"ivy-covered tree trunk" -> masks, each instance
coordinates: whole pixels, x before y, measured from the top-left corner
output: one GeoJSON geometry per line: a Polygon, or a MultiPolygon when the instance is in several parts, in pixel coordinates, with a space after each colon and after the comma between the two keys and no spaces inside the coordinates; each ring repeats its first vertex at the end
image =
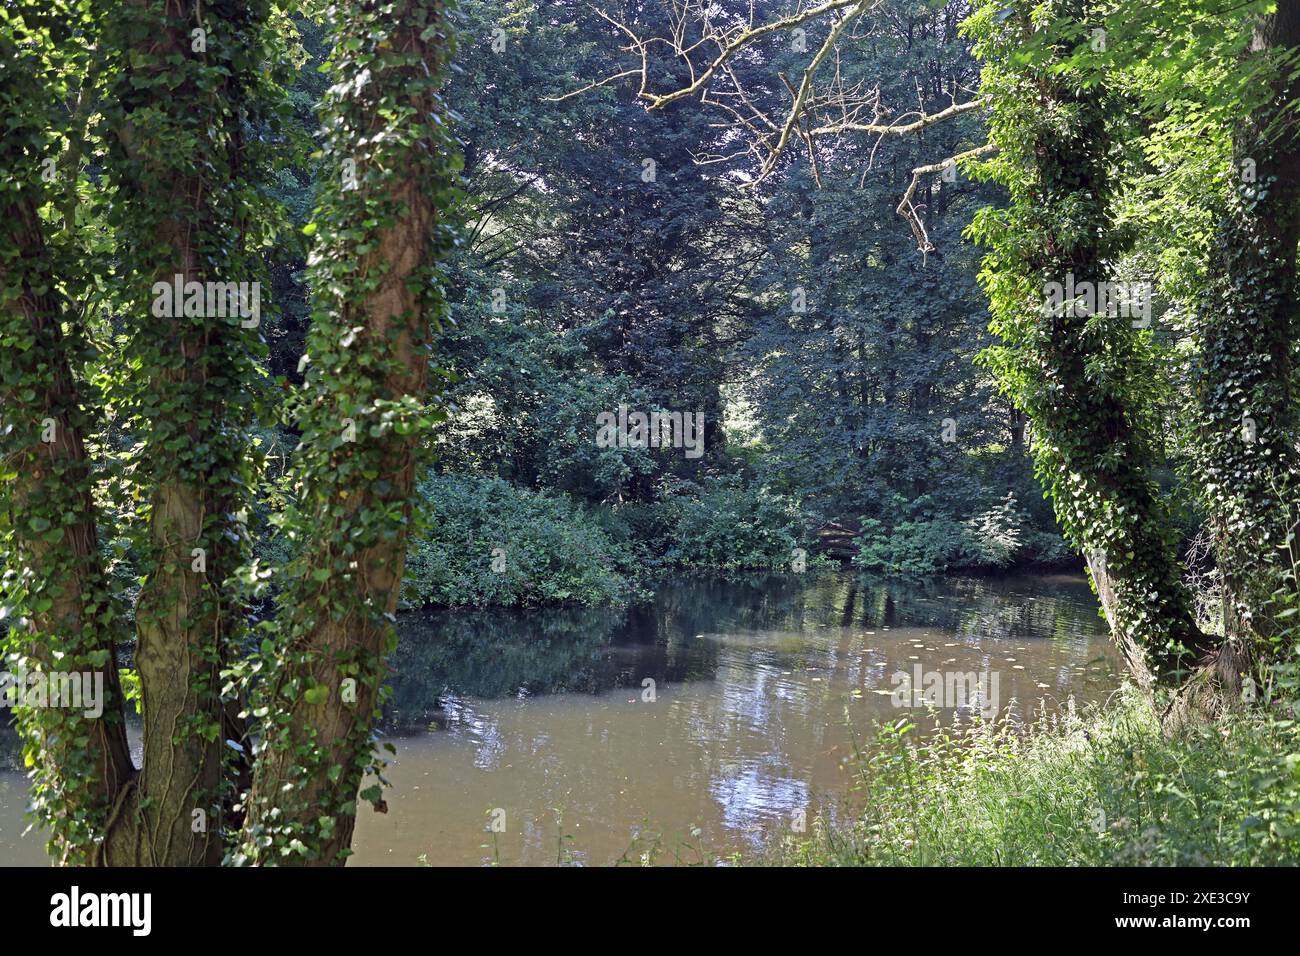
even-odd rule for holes
{"type": "MultiPolygon", "coordinates": [[[[322,111],[330,172],[315,222],[320,242],[311,262],[316,305],[308,348],[310,361],[296,474],[301,498],[284,523],[300,551],[281,601],[276,640],[263,647],[275,657],[257,711],[262,737],[238,863],[338,865],[349,853],[362,777],[381,768],[371,749],[386,655],[394,644],[393,618],[403,573],[418,452],[432,417],[425,406],[430,390],[431,345],[445,309],[440,264],[455,242],[449,215],[458,161],[439,88],[451,50],[443,0],[400,0],[339,9],[330,68],[333,82],[322,111]]],[[[378,783],[360,795],[382,809],[378,783]]]]}
{"type": "MultiPolygon", "coordinates": [[[[5,649],[21,669],[88,674],[103,687],[102,713],[51,707],[16,707],[28,764],[34,768],[33,802],[51,827],[51,842],[62,863],[88,863],[118,794],[135,777],[122,718],[122,702],[115,657],[115,638],[120,637],[119,609],[111,595],[99,547],[92,472],[83,441],[92,424],[72,372],[82,344],[64,333],[61,325],[74,317],[39,208],[48,199],[42,174],[58,155],[49,101],[39,80],[41,69],[10,11],[0,11],[0,113],[10,120],[0,144],[0,368],[0,461],[1,551],[11,552],[3,587],[5,608],[26,608],[26,620],[10,619],[5,649]]],[[[55,181],[75,195],[65,178],[55,181]]]]}
{"type": "Polygon", "coordinates": [[[1137,684],[1149,691],[1179,686],[1207,646],[1196,625],[1175,552],[1176,538],[1152,473],[1156,450],[1142,400],[1143,345],[1130,317],[1071,300],[1069,289],[1100,291],[1108,280],[1107,267],[1121,250],[1109,225],[1114,109],[1101,85],[1086,83],[1078,70],[1060,68],[1078,44],[1087,44],[1088,6],[1078,0],[1058,0],[1049,6],[1059,38],[1023,65],[1016,58],[1032,37],[1027,16],[1006,17],[995,3],[982,7],[973,24],[979,54],[986,62],[982,87],[994,104],[991,133],[1001,152],[990,166],[1011,192],[1008,209],[982,211],[975,230],[991,248],[982,277],[990,296],[994,330],[1003,341],[986,355],[1001,384],[1030,419],[1037,470],[1051,496],[1061,525],[1084,552],[1114,638],[1137,684]],[[1061,292],[1049,301],[1049,288],[1061,292]]]}
{"type": "Polygon", "coordinates": [[[1259,20],[1249,55],[1273,60],[1270,79],[1254,110],[1247,114],[1234,132],[1233,187],[1215,247],[1208,286],[1199,314],[1200,361],[1195,382],[1199,417],[1196,461],[1209,515],[1222,583],[1225,640],[1217,656],[1216,677],[1226,697],[1236,698],[1261,649],[1275,631],[1271,609],[1277,589],[1296,587],[1286,576],[1291,560],[1282,550],[1300,518],[1300,406],[1297,402],[1297,350],[1300,346],[1300,308],[1297,303],[1296,252],[1300,234],[1300,126],[1294,109],[1300,86],[1294,76],[1300,47],[1300,1],[1280,0],[1275,11],[1259,20]]]}
{"type": "Polygon", "coordinates": [[[255,281],[258,267],[243,249],[248,200],[241,180],[243,124],[248,120],[247,88],[260,70],[260,34],[269,9],[266,3],[128,0],[114,11],[109,42],[122,56],[108,98],[116,141],[110,173],[120,201],[113,211],[130,314],[128,355],[140,371],[125,381],[121,404],[144,439],[134,471],[147,497],[148,537],[139,542],[146,576],[136,607],[136,661],[142,688],[143,760],[139,781],[106,837],[103,857],[108,864],[215,865],[222,860],[220,815],[226,754],[221,669],[238,616],[226,582],[241,558],[243,533],[236,514],[244,501],[246,432],[258,332],[250,319],[255,302],[224,295],[225,285],[255,281]]]}

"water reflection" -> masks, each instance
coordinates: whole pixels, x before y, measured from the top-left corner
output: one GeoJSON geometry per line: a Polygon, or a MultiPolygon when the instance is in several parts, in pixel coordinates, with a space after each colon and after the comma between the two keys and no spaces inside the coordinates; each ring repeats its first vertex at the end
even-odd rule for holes
{"type": "MultiPolygon", "coordinates": [[[[446,864],[612,863],[657,848],[663,861],[713,859],[750,850],[803,812],[809,823],[834,809],[845,788],[853,734],[869,735],[874,723],[898,718],[891,676],[901,671],[988,671],[998,674],[1002,704],[1022,716],[1043,700],[1100,698],[1116,686],[1118,669],[1086,582],[1069,576],[909,581],[829,574],[816,577],[762,576],[733,581],[697,577],[669,583],[649,605],[630,609],[553,609],[541,611],[426,611],[403,614],[381,732],[397,744],[385,816],[364,810],[358,822],[354,865],[414,864],[419,857],[446,864]],[[494,810],[504,817],[504,833],[488,832],[494,810]]],[[[0,854],[30,858],[40,840],[15,840],[22,776],[0,772],[0,854]]],[[[975,706],[941,711],[943,721],[970,720],[975,706]]]]}
{"type": "MultiPolygon", "coordinates": [[[[868,736],[874,723],[897,718],[891,674],[923,669],[997,674],[1003,703],[1022,716],[1044,700],[1099,698],[1116,686],[1117,661],[1104,638],[1094,599],[1083,580],[1066,576],[999,579],[875,580],[838,574],[809,579],[778,575],[734,581],[698,578],[671,583],[649,605],[628,611],[426,612],[404,616],[384,732],[398,740],[399,755],[390,775],[396,787],[388,815],[363,814],[358,827],[356,864],[408,863],[420,855],[445,863],[610,863],[658,845],[665,860],[722,857],[751,849],[802,810],[810,821],[831,809],[846,786],[844,762],[851,752],[851,731],[868,736]],[[487,833],[491,813],[505,811],[505,833],[487,833]],[[654,700],[646,700],[645,681],[653,681],[654,700]]],[[[941,711],[942,721],[971,719],[979,701],[963,710],[941,711]]]]}

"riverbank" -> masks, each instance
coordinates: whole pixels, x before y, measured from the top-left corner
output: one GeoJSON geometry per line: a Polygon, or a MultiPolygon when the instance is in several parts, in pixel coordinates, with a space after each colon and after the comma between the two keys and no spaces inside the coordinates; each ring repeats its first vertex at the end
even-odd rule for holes
{"type": "Polygon", "coordinates": [[[562,492],[525,488],[496,477],[428,474],[418,486],[423,527],[408,547],[402,607],[537,607],[569,605],[600,607],[646,602],[667,577],[683,574],[805,573],[849,567],[859,573],[910,577],[1081,571],[1081,563],[1053,525],[1021,508],[1011,494],[992,507],[961,515],[947,513],[928,500],[892,503],[880,518],[854,519],[827,539],[825,516],[805,510],[794,498],[730,476],[675,483],[655,501],[596,504],[562,492]]]}
{"type": "Polygon", "coordinates": [[[860,808],[849,823],[813,826],[807,839],[786,838],[761,857],[765,863],[803,866],[870,865],[895,866],[1106,866],[1295,865],[1300,859],[1300,734],[1295,720],[1253,713],[1194,729],[1172,739],[1164,737],[1152,709],[1127,687],[1105,704],[1039,719],[1028,733],[1011,733],[1005,724],[921,737],[904,722],[883,730],[877,744],[858,754],[852,800],[860,808]]]}

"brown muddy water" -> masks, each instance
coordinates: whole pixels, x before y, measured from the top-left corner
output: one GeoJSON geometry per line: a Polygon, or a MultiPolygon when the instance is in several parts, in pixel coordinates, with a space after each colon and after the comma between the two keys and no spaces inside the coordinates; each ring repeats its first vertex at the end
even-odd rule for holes
{"type": "MultiPolygon", "coordinates": [[[[398,748],[388,770],[387,814],[362,806],[350,865],[540,865],[633,862],[716,862],[753,853],[773,837],[845,812],[855,742],[868,747],[878,725],[910,715],[921,724],[969,722],[994,705],[1020,719],[1042,707],[1104,699],[1119,685],[1119,666],[1085,580],[1071,575],[888,581],[834,573],[813,577],[763,576],[731,581],[694,577],[670,583],[647,605],[626,609],[425,611],[402,614],[382,734],[398,748]]],[[[0,864],[45,863],[42,835],[24,831],[25,776],[16,769],[0,770],[0,864]]],[[[14,734],[0,736],[10,769],[17,761],[14,734]]]]}

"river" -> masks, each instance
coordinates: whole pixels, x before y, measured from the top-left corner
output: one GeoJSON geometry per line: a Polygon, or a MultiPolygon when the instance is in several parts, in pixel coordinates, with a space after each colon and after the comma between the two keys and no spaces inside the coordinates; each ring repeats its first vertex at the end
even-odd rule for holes
{"type": "MultiPolygon", "coordinates": [[[[995,707],[1021,721],[1038,707],[1101,700],[1118,686],[1120,666],[1085,580],[1067,575],[906,580],[827,573],[814,576],[683,577],[664,585],[651,603],[627,609],[420,611],[399,615],[400,636],[381,733],[397,747],[387,772],[386,814],[361,805],[351,865],[480,864],[522,865],[713,862],[749,855],[776,836],[845,812],[854,741],[869,747],[876,725],[909,716],[920,725],[970,721],[995,707]]],[[[42,837],[22,833],[26,780],[19,771],[0,770],[0,862],[11,864],[43,863],[42,837]]]]}

